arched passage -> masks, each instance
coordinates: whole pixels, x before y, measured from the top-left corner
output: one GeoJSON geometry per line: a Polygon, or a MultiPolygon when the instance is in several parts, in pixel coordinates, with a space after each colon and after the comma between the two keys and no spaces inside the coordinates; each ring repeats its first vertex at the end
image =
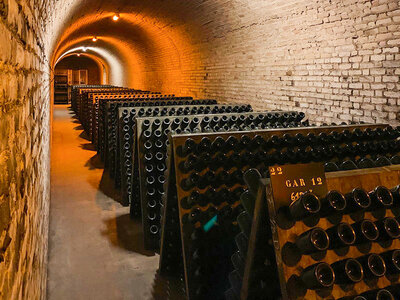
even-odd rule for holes
{"type": "MultiPolygon", "coordinates": [[[[98,59],[94,59],[86,54],[82,54],[78,53],[79,54],[75,54],[67,55],[58,62],[55,66],[55,74],[62,73],[66,70],[71,70],[71,73],[75,73],[80,70],[84,70],[87,71],[87,84],[92,85],[100,85],[103,81],[103,65],[98,59]]],[[[78,81],[72,78],[72,84],[80,84],[76,82],[78,81]]]]}
{"type": "Polygon", "coordinates": [[[101,62],[107,71],[107,83],[174,94],[212,98],[231,103],[240,102],[251,103],[255,109],[268,109],[301,110],[307,113],[311,121],[321,123],[352,121],[399,123],[399,24],[399,0],[348,1],[264,0],[193,0],[189,1],[173,0],[41,0],[25,1],[9,0],[0,2],[0,99],[1,103],[0,166],[0,274],[1,297],[9,299],[41,299],[45,293],[46,279],[48,214],[50,193],[50,153],[51,109],[50,105],[52,74],[57,61],[64,56],[82,53],[101,62]],[[111,20],[116,12],[119,16],[117,23],[111,20]],[[96,43],[90,41],[93,36],[99,37],[96,43]]]}

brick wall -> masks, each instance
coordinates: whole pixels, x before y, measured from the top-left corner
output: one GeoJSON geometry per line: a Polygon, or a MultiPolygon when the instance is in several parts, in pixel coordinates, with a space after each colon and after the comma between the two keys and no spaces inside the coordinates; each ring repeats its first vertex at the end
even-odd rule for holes
{"type": "Polygon", "coordinates": [[[253,0],[242,6],[219,12],[218,15],[228,14],[224,23],[212,30],[203,47],[209,44],[213,52],[206,60],[202,74],[205,79],[204,95],[237,101],[247,99],[257,108],[278,109],[293,109],[306,111],[314,121],[321,122],[355,121],[399,123],[400,117],[399,113],[400,97],[400,9],[398,0],[376,0],[314,1],[292,0],[258,1],[253,0]]]}
{"type": "Polygon", "coordinates": [[[197,97],[212,97],[229,102],[251,102],[257,109],[293,109],[306,111],[315,122],[357,121],[398,123],[400,51],[400,12],[398,0],[323,0],[317,1],[295,0],[232,0],[180,1],[176,0],[154,1],[136,1],[116,7],[111,3],[105,5],[93,0],[82,2],[67,0],[72,10],[64,25],[68,32],[58,44],[60,50],[83,45],[92,45],[89,38],[94,34],[99,36],[99,45],[115,55],[123,62],[124,84],[137,88],[156,90],[191,95],[197,97]],[[121,14],[121,20],[115,24],[109,18],[117,7],[121,14]]]}
{"type": "Polygon", "coordinates": [[[44,299],[45,293],[48,222],[49,188],[49,85],[47,73],[48,62],[44,61],[40,12],[35,10],[37,3],[11,0],[0,0],[0,144],[0,299],[44,299]]]}

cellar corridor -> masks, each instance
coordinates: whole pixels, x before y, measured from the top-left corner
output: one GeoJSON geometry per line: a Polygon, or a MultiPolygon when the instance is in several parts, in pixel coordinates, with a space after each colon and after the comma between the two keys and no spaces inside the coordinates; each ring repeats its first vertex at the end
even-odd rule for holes
{"type": "Polygon", "coordinates": [[[129,208],[124,207],[111,198],[113,192],[103,175],[103,168],[84,132],[67,105],[54,107],[51,171],[51,193],[49,249],[48,300],[75,299],[151,299],[156,270],[158,266],[158,255],[143,250],[141,223],[135,224],[129,217],[129,208]]]}

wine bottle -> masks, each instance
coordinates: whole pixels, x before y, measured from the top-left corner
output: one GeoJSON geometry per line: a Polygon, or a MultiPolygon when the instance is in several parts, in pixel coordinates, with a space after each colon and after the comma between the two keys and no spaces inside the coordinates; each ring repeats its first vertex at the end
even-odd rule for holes
{"type": "Polygon", "coordinates": [[[184,190],[189,190],[196,186],[198,181],[200,180],[200,175],[196,172],[194,172],[190,174],[189,177],[186,178],[182,180],[181,185],[184,190]]]}
{"type": "Polygon", "coordinates": [[[328,192],[327,196],[321,199],[321,207],[320,214],[318,214],[322,217],[331,216],[329,215],[339,214],[343,213],[346,207],[347,203],[345,198],[342,193],[336,190],[332,190],[328,192]]]}
{"type": "Polygon", "coordinates": [[[394,218],[390,217],[386,217],[386,218],[376,221],[375,223],[379,231],[379,240],[384,241],[396,239],[400,238],[400,225],[398,221],[394,218]]]}
{"type": "Polygon", "coordinates": [[[330,244],[329,248],[332,249],[349,246],[354,244],[356,240],[356,235],[354,229],[347,223],[341,223],[339,224],[334,226],[326,230],[327,233],[329,237],[329,244],[330,244]]]}
{"type": "Polygon", "coordinates": [[[372,253],[374,254],[369,254],[362,256],[356,259],[361,263],[364,271],[364,277],[368,279],[378,278],[384,276],[386,272],[386,267],[385,263],[383,259],[380,255],[376,254],[372,253]]]}
{"type": "Polygon", "coordinates": [[[390,190],[387,188],[383,186],[379,186],[369,193],[369,195],[371,200],[371,204],[368,210],[372,211],[377,209],[384,208],[388,209],[389,208],[393,205],[393,197],[390,190]]]}
{"type": "Polygon", "coordinates": [[[307,193],[302,194],[299,199],[291,203],[289,207],[290,212],[293,219],[298,221],[317,214],[320,210],[321,206],[321,204],[318,197],[314,194],[310,192],[305,192],[307,193]]]}
{"type": "Polygon", "coordinates": [[[399,274],[400,272],[400,250],[396,249],[397,250],[392,250],[382,253],[381,254],[381,255],[385,262],[388,274],[399,274]]]}
{"type": "Polygon", "coordinates": [[[375,224],[375,223],[370,220],[366,219],[360,221],[353,224],[352,225],[353,228],[356,234],[356,244],[359,244],[369,242],[374,242],[378,240],[379,236],[379,232],[378,228],[375,224]]]}
{"type": "Polygon", "coordinates": [[[385,289],[381,289],[377,290],[374,290],[365,292],[360,295],[362,297],[366,299],[367,300],[395,300],[394,296],[393,295],[389,290],[385,289]]]}
{"type": "Polygon", "coordinates": [[[196,144],[194,140],[190,138],[188,138],[185,142],[182,148],[182,150],[181,152],[183,157],[187,156],[188,154],[192,153],[196,146],[196,144]]]}
{"type": "Polygon", "coordinates": [[[207,137],[203,137],[200,142],[197,146],[196,151],[197,154],[200,154],[204,152],[209,152],[211,147],[211,142],[209,138],[207,137]]]}
{"type": "Polygon", "coordinates": [[[335,280],[335,274],[333,270],[329,264],[322,262],[310,266],[303,270],[300,276],[302,281],[307,288],[313,290],[318,289],[329,288],[334,284],[335,280]]]}
{"type": "Polygon", "coordinates": [[[338,284],[353,284],[361,281],[362,280],[364,276],[364,272],[362,267],[360,263],[356,260],[352,258],[348,258],[334,263],[331,266],[336,276],[335,281],[338,284]]]}
{"type": "Polygon", "coordinates": [[[400,205],[400,185],[397,185],[397,186],[391,189],[391,191],[393,199],[393,204],[395,207],[399,207],[400,205]]]}
{"type": "Polygon", "coordinates": [[[301,234],[296,240],[296,244],[300,251],[304,254],[310,254],[318,252],[327,250],[329,246],[329,236],[324,229],[316,227],[312,229],[301,234]]]}
{"type": "Polygon", "coordinates": [[[347,206],[345,210],[346,213],[351,213],[359,211],[363,211],[369,208],[371,204],[371,200],[368,194],[364,189],[360,188],[355,188],[349,193],[345,195],[345,197],[347,202],[347,206]]]}

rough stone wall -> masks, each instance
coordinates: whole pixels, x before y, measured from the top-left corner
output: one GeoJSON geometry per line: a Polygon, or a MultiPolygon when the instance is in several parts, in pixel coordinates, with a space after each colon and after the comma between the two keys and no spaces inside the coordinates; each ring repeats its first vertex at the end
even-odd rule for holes
{"type": "Polygon", "coordinates": [[[47,244],[48,228],[49,184],[49,100],[48,63],[44,58],[44,54],[41,22],[45,16],[41,1],[0,0],[0,194],[0,299],[44,299],[46,283],[47,244]]]}

